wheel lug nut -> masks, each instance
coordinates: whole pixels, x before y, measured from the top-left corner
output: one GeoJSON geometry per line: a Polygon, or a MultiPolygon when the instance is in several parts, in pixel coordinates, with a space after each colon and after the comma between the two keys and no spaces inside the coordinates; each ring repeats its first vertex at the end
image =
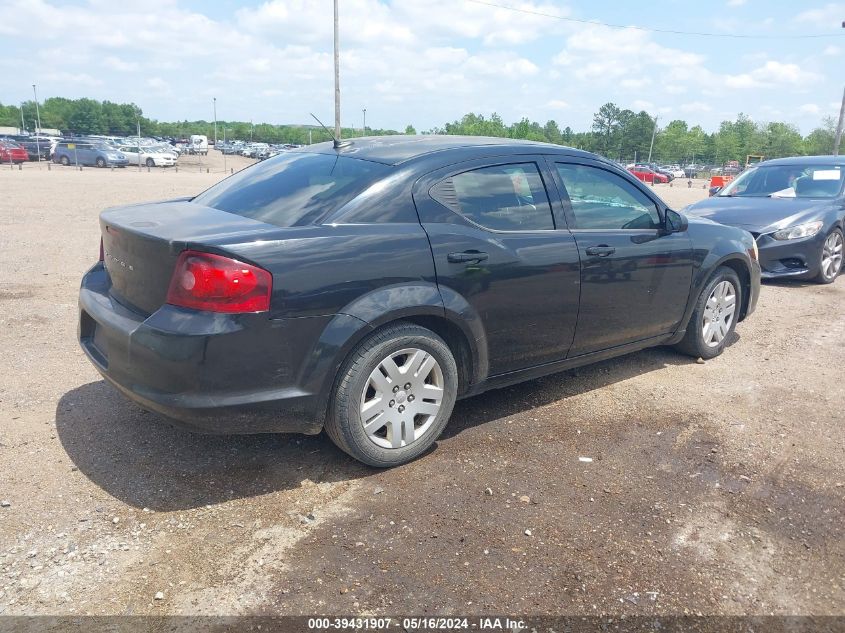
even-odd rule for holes
{"type": "Polygon", "coordinates": [[[410,383],[406,383],[404,386],[404,390],[406,390],[406,391],[410,389],[411,385],[410,383]]]}
{"type": "Polygon", "coordinates": [[[398,407],[398,411],[401,413],[404,412],[405,408],[403,405],[401,405],[398,407]]]}
{"type": "Polygon", "coordinates": [[[393,407],[395,405],[395,401],[393,400],[392,399],[389,403],[389,407],[393,407]]]}
{"type": "Polygon", "coordinates": [[[392,393],[397,393],[399,390],[399,386],[397,385],[398,386],[394,386],[392,390],[394,392],[392,393]]]}
{"type": "Polygon", "coordinates": [[[410,395],[408,398],[408,400],[409,402],[414,401],[415,398],[414,395],[410,395]]]}

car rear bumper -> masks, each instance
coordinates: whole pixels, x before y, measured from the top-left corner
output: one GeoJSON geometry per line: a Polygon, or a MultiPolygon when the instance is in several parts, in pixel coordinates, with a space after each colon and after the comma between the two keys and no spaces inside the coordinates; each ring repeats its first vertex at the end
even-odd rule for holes
{"type": "Polygon", "coordinates": [[[179,425],[198,432],[234,434],[277,432],[319,433],[323,426],[321,399],[297,386],[298,369],[311,351],[309,347],[330,317],[270,320],[266,314],[227,315],[196,311],[165,305],[149,316],[141,315],[118,302],[109,292],[110,280],[102,264],[96,264],[83,278],[79,298],[80,315],[78,336],[81,347],[102,376],[129,398],[145,408],[167,416],[179,425]]]}
{"type": "Polygon", "coordinates": [[[823,230],[813,237],[793,240],[776,240],[769,235],[760,235],[757,240],[763,279],[780,279],[784,278],[807,279],[815,278],[820,272],[822,246],[827,235],[823,230]]]}

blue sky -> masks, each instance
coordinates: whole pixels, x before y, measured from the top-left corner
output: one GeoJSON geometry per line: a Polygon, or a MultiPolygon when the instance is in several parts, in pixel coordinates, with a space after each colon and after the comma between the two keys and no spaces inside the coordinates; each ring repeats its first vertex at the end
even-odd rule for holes
{"type": "MultiPolygon", "coordinates": [[[[366,107],[368,126],[402,129],[411,123],[420,131],[455,119],[467,112],[500,113],[507,123],[525,117],[543,122],[551,118],[578,131],[590,128],[593,113],[606,101],[659,115],[662,123],[678,117],[712,130],[741,111],[760,121],[786,120],[807,133],[826,116],[836,116],[845,78],[845,2],[738,0],[635,2],[624,1],[489,0],[493,3],[526,10],[517,12],[464,0],[340,0],[343,125],[361,126],[362,109],[366,107]],[[671,34],[558,20],[530,12],[654,29],[766,36],[771,39],[745,39],[671,34]],[[832,35],[824,38],[787,39],[802,34],[832,35]]],[[[31,84],[37,83],[41,100],[54,95],[137,102],[149,117],[165,120],[212,118],[212,98],[216,96],[218,119],[279,123],[309,123],[311,111],[327,122],[333,118],[331,0],[146,0],[137,3],[108,0],[0,0],[0,103],[16,103],[32,97],[31,84]]]]}

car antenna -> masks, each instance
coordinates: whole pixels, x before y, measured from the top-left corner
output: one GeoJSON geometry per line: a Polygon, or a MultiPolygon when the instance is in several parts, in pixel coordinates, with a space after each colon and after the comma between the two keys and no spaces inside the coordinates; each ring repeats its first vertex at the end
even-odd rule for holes
{"type": "Polygon", "coordinates": [[[348,140],[341,140],[335,137],[333,133],[312,113],[310,113],[312,117],[316,120],[325,131],[332,137],[334,149],[338,149],[349,146],[353,143],[348,140]]]}

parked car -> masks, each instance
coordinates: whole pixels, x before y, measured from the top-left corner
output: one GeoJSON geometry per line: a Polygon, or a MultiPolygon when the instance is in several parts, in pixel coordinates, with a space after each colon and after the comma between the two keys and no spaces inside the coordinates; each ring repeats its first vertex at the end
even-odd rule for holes
{"type": "Polygon", "coordinates": [[[29,158],[26,150],[13,140],[0,139],[0,163],[10,164],[8,163],[19,164],[27,161],[29,158]]]}
{"type": "Polygon", "coordinates": [[[660,167],[661,171],[670,174],[674,178],[684,178],[685,174],[684,170],[677,165],[668,165],[660,167]]]}
{"type": "Polygon", "coordinates": [[[663,184],[670,182],[667,176],[658,173],[648,167],[636,166],[628,168],[628,171],[638,179],[643,182],[654,184],[654,183],[663,184]]]}
{"type": "Polygon", "coordinates": [[[688,213],[747,230],[755,237],[759,250],[763,278],[778,278],[811,279],[824,284],[833,282],[841,270],[843,262],[843,227],[845,223],[845,197],[843,193],[845,157],[813,156],[776,159],[762,162],[750,167],[710,198],[686,208],[688,213]]]}
{"type": "Polygon", "coordinates": [[[722,352],[738,322],[754,311],[760,288],[755,242],[747,231],[677,214],[626,171],[593,154],[549,144],[476,137],[434,136],[427,138],[398,136],[319,144],[281,154],[228,177],[196,197],[107,210],[101,214],[102,257],[83,278],[80,291],[79,342],[104,378],[133,400],[194,429],[221,433],[326,432],[345,452],[370,465],[384,467],[403,463],[427,451],[445,427],[456,399],[655,345],[673,344],[694,357],[712,358],[722,352]]]}
{"type": "Polygon", "coordinates": [[[38,137],[21,135],[0,138],[0,141],[13,141],[21,147],[27,152],[28,160],[33,161],[39,160],[39,157],[44,160],[49,160],[51,142],[49,140],[38,137]]]}
{"type": "Polygon", "coordinates": [[[57,144],[52,160],[65,166],[72,165],[81,165],[102,167],[113,166],[122,167],[128,164],[127,156],[114,147],[103,142],[95,142],[83,140],[66,140],[57,144]]]}
{"type": "Polygon", "coordinates": [[[121,151],[126,157],[129,164],[136,165],[145,165],[150,168],[155,166],[162,167],[172,166],[176,164],[176,158],[174,154],[169,152],[164,151],[160,148],[152,146],[145,147],[133,146],[122,146],[121,151]]]}

